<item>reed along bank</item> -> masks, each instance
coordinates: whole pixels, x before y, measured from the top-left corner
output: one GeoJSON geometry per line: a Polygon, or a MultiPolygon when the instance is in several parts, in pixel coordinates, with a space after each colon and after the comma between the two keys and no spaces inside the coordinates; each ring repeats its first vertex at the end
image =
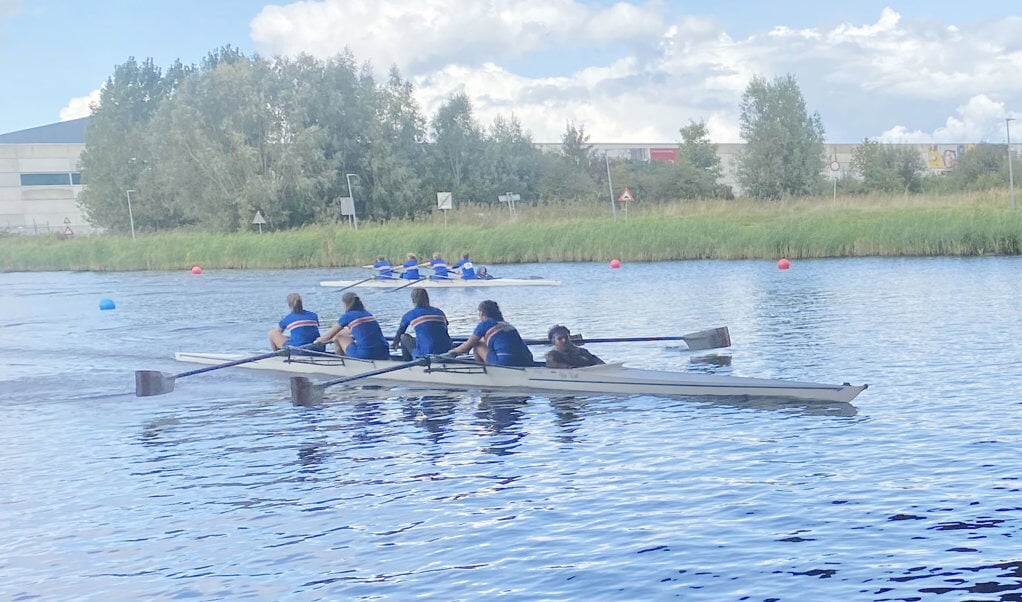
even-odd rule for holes
{"type": "Polygon", "coordinates": [[[70,237],[11,235],[0,237],[0,271],[100,271],[177,270],[199,265],[204,269],[263,269],[365,266],[381,254],[399,266],[410,251],[425,263],[435,251],[452,263],[467,250],[476,263],[577,262],[620,260],[627,262],[699,259],[792,259],[879,256],[959,256],[1014,255],[1022,253],[1022,211],[1011,209],[1007,189],[934,197],[894,195],[781,200],[688,201],[656,205],[633,203],[613,215],[610,203],[520,204],[514,217],[504,205],[464,205],[415,220],[352,224],[341,222],[296,230],[230,233],[188,231],[138,232],[136,239],[125,233],[70,237]]]}

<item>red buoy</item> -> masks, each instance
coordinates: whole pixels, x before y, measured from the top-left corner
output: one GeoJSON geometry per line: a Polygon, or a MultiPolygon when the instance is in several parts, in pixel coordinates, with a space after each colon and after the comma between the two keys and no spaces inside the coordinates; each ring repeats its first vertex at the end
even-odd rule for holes
{"type": "Polygon", "coordinates": [[[612,259],[609,264],[610,268],[615,269],[621,268],[621,264],[620,260],[616,259],[612,259]]]}
{"type": "Polygon", "coordinates": [[[198,275],[202,273],[202,269],[200,266],[196,265],[191,268],[191,273],[195,275],[198,275]]]}
{"type": "Polygon", "coordinates": [[[786,258],[782,258],[778,260],[777,265],[778,269],[785,270],[790,269],[790,261],[786,258]]]}

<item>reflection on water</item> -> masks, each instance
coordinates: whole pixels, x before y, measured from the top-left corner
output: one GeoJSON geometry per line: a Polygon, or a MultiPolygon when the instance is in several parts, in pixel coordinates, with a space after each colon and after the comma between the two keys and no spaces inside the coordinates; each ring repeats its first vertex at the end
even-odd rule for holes
{"type": "Polygon", "coordinates": [[[484,449],[487,453],[498,455],[512,454],[526,435],[521,429],[519,424],[522,418],[524,409],[530,398],[526,396],[512,396],[493,393],[481,393],[475,401],[476,408],[474,414],[478,425],[482,426],[488,434],[492,435],[484,449]]]}
{"type": "Polygon", "coordinates": [[[427,394],[419,396],[402,396],[403,403],[402,410],[405,419],[412,421],[415,425],[426,431],[432,443],[437,444],[441,442],[445,433],[450,427],[454,420],[454,411],[459,399],[453,395],[435,394],[427,394]]]}
{"type": "Polygon", "coordinates": [[[691,371],[697,372],[726,375],[732,371],[728,369],[732,366],[732,359],[731,355],[719,354],[704,355],[694,356],[689,359],[689,367],[691,371]]]}
{"type": "Polygon", "coordinates": [[[564,396],[560,397],[551,397],[549,402],[554,411],[556,419],[555,423],[558,428],[560,435],[558,440],[563,443],[573,443],[575,439],[574,432],[581,427],[587,402],[585,397],[564,396]]]}

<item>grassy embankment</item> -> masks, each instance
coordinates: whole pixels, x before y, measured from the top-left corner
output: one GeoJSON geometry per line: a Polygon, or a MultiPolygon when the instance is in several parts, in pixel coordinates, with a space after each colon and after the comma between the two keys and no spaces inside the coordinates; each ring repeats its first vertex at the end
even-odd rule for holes
{"type": "Polygon", "coordinates": [[[768,202],[750,200],[689,202],[655,206],[633,203],[627,216],[611,217],[609,204],[520,206],[517,219],[511,220],[505,207],[463,206],[449,213],[446,227],[441,213],[412,223],[362,224],[357,232],[343,224],[284,232],[225,234],[193,232],[139,233],[137,241],[123,235],[98,235],[64,240],[46,236],[0,237],[0,271],[84,270],[111,271],[185,269],[197,263],[205,269],[331,267],[370,264],[379,253],[400,264],[408,252],[416,252],[423,261],[439,249],[450,262],[469,249],[475,262],[489,264],[558,261],[653,261],[686,259],[803,258],[867,256],[942,256],[1010,255],[1022,253],[1022,211],[1011,211],[1006,189],[988,192],[935,197],[901,196],[846,197],[768,202]]]}

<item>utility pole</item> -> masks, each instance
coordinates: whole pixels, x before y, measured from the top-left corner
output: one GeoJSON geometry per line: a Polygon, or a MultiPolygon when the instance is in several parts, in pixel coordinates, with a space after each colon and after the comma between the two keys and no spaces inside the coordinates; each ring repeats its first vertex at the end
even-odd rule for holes
{"type": "Polygon", "coordinates": [[[1013,186],[1013,178],[1012,157],[1010,135],[1010,122],[1015,119],[1010,117],[1005,119],[1006,125],[1007,151],[1009,178],[1009,192],[1011,208],[1016,210],[1015,196],[1013,186]]]}
{"type": "Polygon", "coordinates": [[[612,210],[613,217],[616,219],[617,216],[616,207],[614,196],[614,192],[611,177],[611,172],[609,164],[609,160],[608,156],[606,152],[604,152],[604,155],[608,178],[608,185],[612,210]]]}

